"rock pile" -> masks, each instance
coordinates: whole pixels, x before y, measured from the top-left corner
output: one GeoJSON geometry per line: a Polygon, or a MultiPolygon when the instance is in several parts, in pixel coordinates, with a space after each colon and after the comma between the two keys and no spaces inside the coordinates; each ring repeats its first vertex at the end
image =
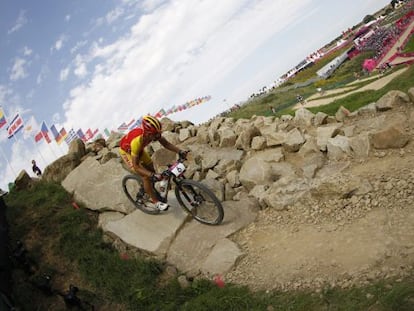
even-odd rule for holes
{"type": "MultiPolygon", "coordinates": [[[[373,158],[381,160],[392,153],[404,158],[406,146],[410,144],[414,128],[414,87],[407,94],[399,91],[390,91],[378,101],[351,113],[342,106],[333,117],[320,112],[315,114],[304,108],[298,109],[294,116],[270,117],[255,116],[250,119],[217,118],[206,124],[196,126],[188,122],[174,122],[165,118],[161,121],[165,130],[163,135],[172,143],[191,150],[186,176],[207,184],[224,203],[227,217],[221,229],[196,230],[193,223],[187,223],[185,215],[174,213],[170,214],[171,219],[179,219],[172,228],[162,227],[166,220],[158,217],[149,218],[133,208],[123,195],[120,185],[121,177],[127,173],[122,167],[117,148],[121,133],[114,133],[105,141],[99,141],[85,147],[79,140],[74,142],[67,155],[57,160],[45,169],[43,179],[61,182],[64,187],[89,208],[99,212],[101,226],[113,240],[141,249],[166,260],[185,272],[201,272],[205,274],[226,273],[237,282],[237,263],[249,250],[246,243],[237,238],[237,233],[240,229],[251,230],[257,215],[263,225],[318,225],[322,223],[333,223],[329,230],[334,231],[378,208],[393,209],[403,209],[412,201],[414,194],[413,173],[407,167],[398,177],[382,176],[379,180],[376,172],[359,177],[349,173],[353,163],[363,164],[373,158]],[[200,242],[195,248],[184,236],[204,232],[207,236],[198,236],[198,240],[208,240],[203,247],[200,242]],[[138,236],[162,236],[144,244],[138,236]],[[224,255],[228,249],[233,249],[229,258],[224,255]],[[149,220],[153,225],[142,228],[149,220]]],[[[176,156],[161,148],[160,144],[154,143],[149,147],[156,166],[159,171],[176,156]]]]}

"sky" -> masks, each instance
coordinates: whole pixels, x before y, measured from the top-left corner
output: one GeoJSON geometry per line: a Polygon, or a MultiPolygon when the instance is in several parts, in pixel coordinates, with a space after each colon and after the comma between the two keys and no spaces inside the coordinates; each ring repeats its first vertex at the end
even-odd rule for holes
{"type": "Polygon", "coordinates": [[[197,98],[211,96],[210,100],[194,107],[168,116],[175,121],[187,120],[199,125],[234,105],[245,101],[264,86],[270,86],[280,77],[308,56],[336,38],[345,30],[359,23],[368,14],[372,14],[389,4],[390,0],[292,0],[288,1],[274,0],[84,0],[57,1],[52,0],[1,0],[0,5],[0,105],[8,122],[18,113],[22,117],[25,128],[8,140],[6,126],[0,128],[0,188],[5,189],[23,169],[32,177],[31,160],[35,159],[42,170],[53,161],[67,152],[67,144],[47,143],[43,139],[35,144],[34,135],[39,132],[42,121],[59,129],[83,129],[116,130],[120,124],[160,110],[180,105],[197,98]]]}

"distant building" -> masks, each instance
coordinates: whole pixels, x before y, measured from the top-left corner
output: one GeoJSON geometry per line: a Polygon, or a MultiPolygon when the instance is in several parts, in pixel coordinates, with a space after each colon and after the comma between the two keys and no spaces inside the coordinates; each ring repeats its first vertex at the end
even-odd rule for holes
{"type": "Polygon", "coordinates": [[[335,58],[334,59],[319,70],[317,71],[317,75],[322,78],[327,79],[347,58],[348,60],[348,51],[347,51],[335,58]]]}

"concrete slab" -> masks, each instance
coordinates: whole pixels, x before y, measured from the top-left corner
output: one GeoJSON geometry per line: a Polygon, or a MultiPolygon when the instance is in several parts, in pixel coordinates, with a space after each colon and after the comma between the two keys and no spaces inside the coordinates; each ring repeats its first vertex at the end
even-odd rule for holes
{"type": "Polygon", "coordinates": [[[108,221],[105,227],[106,233],[111,233],[118,237],[126,243],[132,246],[155,255],[160,258],[164,258],[171,242],[185,222],[188,216],[178,205],[175,199],[171,198],[168,202],[172,205],[169,210],[158,215],[149,215],[137,210],[119,220],[108,221]]]}
{"type": "MultiPolygon", "coordinates": [[[[246,199],[241,201],[225,201],[223,205],[225,216],[222,224],[218,226],[210,226],[201,224],[194,220],[185,225],[171,245],[167,257],[167,261],[175,266],[180,270],[184,272],[198,272],[203,269],[205,273],[214,273],[216,269],[209,271],[211,265],[207,263],[203,268],[203,264],[208,256],[215,256],[210,254],[218,242],[236,232],[251,223],[256,219],[258,208],[255,200],[246,199]]],[[[219,267],[223,267],[228,266],[229,257],[222,257],[223,263],[217,259],[215,264],[219,267]]],[[[235,262],[237,256],[232,256],[235,262]]]]}

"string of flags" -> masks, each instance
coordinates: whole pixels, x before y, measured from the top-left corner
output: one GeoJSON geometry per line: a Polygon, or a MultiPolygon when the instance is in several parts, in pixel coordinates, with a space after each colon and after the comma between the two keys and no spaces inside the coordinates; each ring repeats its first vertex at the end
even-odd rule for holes
{"type": "MultiPolygon", "coordinates": [[[[74,140],[78,138],[85,142],[87,142],[94,138],[103,137],[102,133],[99,133],[99,129],[92,130],[90,127],[85,132],[79,128],[76,132],[72,127],[68,132],[63,126],[59,131],[54,124],[48,127],[45,121],[42,121],[40,131],[34,135],[34,141],[37,143],[42,141],[44,139],[48,145],[54,140],[59,145],[64,141],[68,146],[74,140]]],[[[13,137],[25,127],[25,123],[18,112],[11,122],[7,121],[3,108],[0,105],[0,129],[6,125],[7,136],[10,140],[13,137]]],[[[186,102],[185,104],[176,106],[174,105],[168,109],[161,109],[153,115],[154,117],[161,118],[177,112],[182,111],[210,100],[212,96],[205,96],[186,102]]],[[[142,116],[136,119],[134,118],[128,122],[124,122],[115,129],[119,132],[125,132],[140,126],[142,121],[142,116]]],[[[102,131],[106,137],[109,137],[112,131],[106,128],[102,131]]],[[[28,124],[25,129],[26,132],[31,132],[32,128],[31,124],[28,124]]]]}

